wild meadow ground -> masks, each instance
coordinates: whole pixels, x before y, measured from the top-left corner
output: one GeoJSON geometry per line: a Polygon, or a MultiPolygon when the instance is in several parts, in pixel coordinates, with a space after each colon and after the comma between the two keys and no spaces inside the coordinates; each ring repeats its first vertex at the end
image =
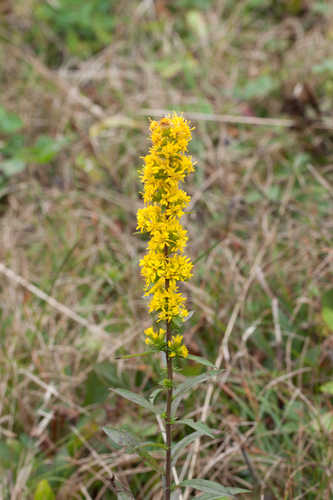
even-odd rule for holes
{"type": "MultiPolygon", "coordinates": [[[[159,109],[187,111],[195,127],[190,151],[198,165],[185,186],[193,199],[184,223],[189,232],[188,253],[195,263],[194,276],[184,287],[193,313],[184,336],[190,353],[207,358],[222,371],[213,383],[205,382],[191,391],[180,407],[181,415],[205,422],[214,432],[214,439],[203,436],[183,451],[176,466],[180,480],[191,476],[214,480],[226,486],[250,489],[251,493],[237,498],[330,500],[333,496],[332,436],[333,424],[333,249],[333,128],[331,118],[333,91],[333,10],[325,0],[201,0],[157,1],[59,0],[55,2],[28,1],[1,2],[0,49],[0,413],[0,498],[13,500],[55,498],[35,495],[38,484],[45,478],[57,499],[114,499],[112,476],[129,486],[137,500],[162,499],[160,479],[149,464],[126,450],[113,448],[102,429],[106,426],[127,429],[150,441],[161,442],[160,424],[144,411],[109,390],[122,386],[148,397],[162,376],[159,356],[117,360],[119,355],[144,351],[143,330],[150,325],[138,265],[147,242],[136,233],[136,211],[142,204],[137,170],[148,149],[148,116],[159,116],[159,109]],[[283,119],[279,126],[257,122],[254,117],[283,119]],[[222,114],[241,117],[234,124],[222,114]]],[[[175,375],[177,380],[201,374],[205,367],[184,359],[175,375]]],[[[175,429],[175,442],[193,432],[187,427],[175,429]]],[[[188,491],[183,498],[194,498],[197,493],[188,491]]]]}

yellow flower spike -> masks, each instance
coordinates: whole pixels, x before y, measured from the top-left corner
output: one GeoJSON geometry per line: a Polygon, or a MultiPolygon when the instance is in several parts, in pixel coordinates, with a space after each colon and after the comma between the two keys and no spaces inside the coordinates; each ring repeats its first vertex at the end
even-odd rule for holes
{"type": "MultiPolygon", "coordinates": [[[[151,296],[149,311],[156,314],[157,321],[165,321],[169,323],[176,317],[183,319],[187,316],[188,312],[184,305],[185,299],[179,289],[178,282],[187,280],[191,277],[193,265],[188,257],[182,255],[187,242],[187,231],[181,226],[180,219],[191,198],[180,186],[186,176],[194,170],[192,158],[186,154],[188,145],[191,138],[191,128],[187,120],[176,114],[166,116],[159,121],[151,120],[150,126],[152,145],[149,152],[144,158],[144,164],[139,176],[144,185],[143,196],[145,206],[137,211],[137,229],[141,232],[146,232],[150,234],[147,253],[140,261],[141,273],[144,277],[146,294],[151,296]]],[[[163,340],[155,338],[155,331],[149,328],[146,332],[146,344],[155,345],[163,340]]],[[[175,348],[180,349],[182,345],[182,336],[175,336],[172,341],[175,348]]],[[[184,356],[185,350],[171,352],[170,356],[184,356]]]]}
{"type": "Polygon", "coordinates": [[[159,121],[151,120],[150,127],[152,145],[149,152],[144,158],[144,164],[139,176],[144,185],[143,194],[144,207],[137,212],[137,229],[141,232],[147,232],[150,236],[147,253],[140,261],[141,273],[145,280],[145,295],[151,295],[149,311],[154,314],[157,322],[166,321],[166,330],[161,328],[156,332],[152,327],[145,330],[146,342],[152,349],[165,352],[167,377],[164,386],[167,390],[165,421],[166,447],[165,487],[165,500],[171,500],[171,476],[172,422],[171,414],[173,386],[173,358],[188,356],[188,350],[184,344],[182,335],[172,335],[173,325],[186,318],[188,312],[185,306],[185,298],[179,290],[178,283],[191,278],[193,265],[189,258],[183,255],[187,240],[187,232],[179,222],[191,198],[180,187],[186,176],[194,170],[192,159],[187,153],[188,144],[191,138],[191,129],[189,124],[183,117],[176,114],[166,116],[159,121]]]}

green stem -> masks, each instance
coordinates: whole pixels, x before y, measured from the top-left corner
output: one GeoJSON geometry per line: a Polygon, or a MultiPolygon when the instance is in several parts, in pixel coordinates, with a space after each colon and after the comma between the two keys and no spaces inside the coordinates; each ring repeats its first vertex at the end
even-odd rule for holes
{"type": "Polygon", "coordinates": [[[142,357],[152,353],[154,353],[154,351],[152,350],[148,351],[145,351],[145,352],[128,355],[124,355],[116,356],[113,358],[117,360],[124,359],[130,359],[138,357],[142,357]]]}
{"type": "MultiPolygon", "coordinates": [[[[165,493],[165,500],[170,500],[171,490],[171,457],[172,435],[171,412],[172,399],[172,395],[173,387],[172,389],[173,377],[173,364],[168,352],[166,352],[167,373],[170,384],[167,392],[166,415],[166,446],[167,444],[166,457],[165,480],[166,480],[165,493]]],[[[171,338],[171,326],[169,322],[167,322],[167,329],[166,333],[167,343],[171,338]]]]}
{"type": "MultiPolygon", "coordinates": [[[[172,358],[170,358],[168,350],[166,352],[167,376],[169,380],[169,386],[167,390],[166,415],[166,447],[167,445],[166,454],[165,477],[165,500],[170,500],[171,492],[171,458],[172,436],[171,411],[172,399],[173,369],[172,358]]],[[[166,325],[166,338],[167,346],[172,337],[171,328],[171,324],[167,318],[166,325]]],[[[169,255],[169,251],[167,245],[164,250],[166,260],[168,260],[169,255]]],[[[168,290],[169,288],[169,279],[165,279],[165,289],[168,290]]]]}

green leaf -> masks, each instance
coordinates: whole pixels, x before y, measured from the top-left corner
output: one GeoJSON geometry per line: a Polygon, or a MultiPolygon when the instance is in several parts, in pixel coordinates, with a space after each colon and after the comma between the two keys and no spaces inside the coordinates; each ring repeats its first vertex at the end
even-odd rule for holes
{"type": "Polygon", "coordinates": [[[146,409],[147,409],[156,414],[160,414],[160,410],[152,404],[142,396],[138,394],[125,389],[114,389],[112,388],[111,390],[121,396],[146,409]]]}
{"type": "Polygon", "coordinates": [[[141,447],[140,448],[136,448],[134,451],[154,470],[159,473],[162,471],[161,470],[157,461],[149,452],[141,447]]]}
{"type": "Polygon", "coordinates": [[[74,457],[77,453],[84,445],[85,440],[91,439],[99,430],[99,426],[96,422],[94,418],[84,417],[80,422],[78,428],[79,434],[73,431],[70,438],[67,442],[66,447],[68,452],[71,457],[74,457]]]}
{"type": "Polygon", "coordinates": [[[66,142],[65,138],[55,139],[45,135],[38,136],[38,138],[34,146],[27,150],[30,161],[40,164],[44,164],[50,162],[58,153],[63,147],[66,142]]]}
{"type": "Polygon", "coordinates": [[[0,171],[2,171],[5,175],[10,176],[17,174],[21,172],[25,169],[26,165],[26,163],[21,159],[15,157],[10,159],[2,161],[0,164],[0,171]]]}
{"type": "Polygon", "coordinates": [[[218,495],[217,496],[213,495],[210,493],[204,493],[203,495],[197,496],[196,495],[195,500],[227,500],[231,497],[222,496],[218,495]]]}
{"type": "Polygon", "coordinates": [[[131,495],[125,492],[120,492],[118,493],[117,494],[117,500],[133,500],[134,497],[131,495]]]}
{"type": "Polygon", "coordinates": [[[333,412],[330,411],[320,415],[312,420],[311,424],[311,428],[315,431],[319,432],[323,430],[326,432],[332,432],[333,430],[333,412]]]}
{"type": "Polygon", "coordinates": [[[330,394],[333,394],[333,381],[330,381],[320,386],[321,393],[322,392],[330,394]]]}
{"type": "Polygon", "coordinates": [[[215,368],[215,365],[208,360],[202,357],[201,357],[194,355],[189,354],[187,357],[187,359],[190,359],[198,363],[206,366],[211,368],[215,368]]]}
{"type": "Polygon", "coordinates": [[[194,10],[190,10],[186,15],[186,21],[190,29],[193,33],[193,34],[199,38],[199,39],[204,40],[207,38],[208,30],[205,20],[204,16],[198,11],[194,10]]]}
{"type": "Polygon", "coordinates": [[[177,423],[181,423],[189,426],[196,430],[201,432],[201,434],[206,435],[207,435],[212,438],[214,438],[214,434],[213,436],[212,431],[205,423],[198,421],[197,422],[191,419],[183,419],[181,420],[177,420],[176,424],[177,423]]]}
{"type": "Polygon", "coordinates": [[[214,481],[207,480],[203,479],[193,479],[189,480],[181,481],[180,486],[189,486],[202,492],[211,494],[215,495],[232,497],[236,494],[249,492],[249,490],[239,488],[225,487],[214,481]]]}
{"type": "Polygon", "coordinates": [[[278,82],[273,78],[269,75],[262,75],[252,79],[246,81],[245,85],[240,87],[236,87],[234,94],[236,98],[243,99],[262,98],[268,96],[271,92],[277,88],[278,82]]]}
{"type": "Polygon", "coordinates": [[[139,440],[132,434],[126,431],[121,431],[117,429],[108,427],[104,427],[103,429],[111,441],[113,446],[117,449],[125,448],[128,449],[132,449],[139,445],[139,440]]]}
{"type": "Polygon", "coordinates": [[[186,393],[198,384],[203,382],[221,373],[223,370],[214,370],[207,372],[197,376],[187,378],[186,381],[179,385],[174,391],[174,398],[172,404],[172,414],[174,415],[177,409],[180,402],[186,393]]]}
{"type": "Polygon", "coordinates": [[[274,186],[270,186],[267,190],[267,196],[270,200],[274,201],[278,201],[280,199],[281,195],[281,188],[277,185],[272,185],[274,186]]]}
{"type": "Polygon", "coordinates": [[[212,370],[199,375],[194,377],[190,377],[185,381],[182,384],[178,385],[174,391],[174,399],[178,396],[183,394],[191,389],[195,386],[202,382],[206,381],[222,372],[222,370],[212,370]]]}
{"type": "Polygon", "coordinates": [[[146,450],[143,448],[149,446],[153,446],[157,443],[146,442],[142,442],[135,436],[127,431],[119,430],[114,428],[108,427],[104,427],[103,429],[106,434],[111,441],[112,445],[117,449],[125,448],[125,450],[131,453],[135,452],[154,470],[161,473],[159,465],[155,458],[146,450]]]}
{"type": "Polygon", "coordinates": [[[201,435],[202,435],[202,432],[198,431],[196,431],[184,437],[183,439],[172,446],[172,464],[174,465],[179,457],[183,449],[195,440],[201,435]]]}
{"type": "Polygon", "coordinates": [[[166,59],[161,59],[155,62],[154,65],[156,70],[160,73],[163,78],[169,79],[175,77],[182,69],[182,61],[178,60],[179,61],[170,61],[172,60],[168,58],[166,59]]]}
{"type": "Polygon", "coordinates": [[[34,496],[34,500],[55,500],[55,495],[47,480],[43,479],[38,483],[34,496]]]}
{"type": "Polygon", "coordinates": [[[6,443],[4,441],[0,441],[0,464],[1,466],[6,468],[11,466],[12,467],[13,467],[14,457],[14,453],[10,446],[6,443]]]}
{"type": "Polygon", "coordinates": [[[62,39],[68,51],[75,56],[83,59],[97,52],[102,49],[111,42],[113,28],[116,24],[116,17],[113,7],[114,2],[110,2],[110,0],[87,0],[83,2],[76,0],[57,0],[57,3],[47,2],[37,2],[34,10],[34,14],[37,19],[42,21],[42,25],[51,30],[57,38],[62,39]]]}
{"type": "Polygon", "coordinates": [[[329,329],[333,331],[333,289],[330,289],[323,295],[322,300],[322,317],[329,329]]]}
{"type": "Polygon", "coordinates": [[[180,316],[175,316],[177,317],[173,317],[171,321],[171,326],[172,332],[177,333],[182,333],[184,329],[184,319],[180,316]]]}
{"type": "Polygon", "coordinates": [[[134,500],[134,496],[132,495],[131,491],[126,488],[125,487],[120,481],[116,480],[114,482],[115,492],[117,496],[117,500],[134,500]]]}
{"type": "Polygon", "coordinates": [[[322,64],[315,65],[312,69],[314,73],[333,73],[333,59],[326,59],[326,60],[321,63],[322,64]]]}
{"type": "Polygon", "coordinates": [[[103,403],[107,398],[109,394],[109,385],[102,379],[96,374],[93,369],[88,375],[85,384],[85,394],[84,405],[90,405],[99,403],[103,403]]]}
{"type": "Polygon", "coordinates": [[[152,404],[154,404],[154,402],[158,395],[162,392],[163,392],[163,389],[162,388],[158,388],[154,390],[149,397],[149,402],[152,404]]]}
{"type": "Polygon", "coordinates": [[[14,113],[10,112],[7,112],[1,105],[0,108],[0,132],[7,133],[5,134],[10,134],[14,133],[23,127],[23,123],[19,116],[14,113]]]}
{"type": "Polygon", "coordinates": [[[125,383],[123,379],[118,375],[118,369],[116,364],[106,361],[97,364],[94,366],[94,370],[98,376],[104,379],[113,386],[119,387],[124,387],[125,383]]]}

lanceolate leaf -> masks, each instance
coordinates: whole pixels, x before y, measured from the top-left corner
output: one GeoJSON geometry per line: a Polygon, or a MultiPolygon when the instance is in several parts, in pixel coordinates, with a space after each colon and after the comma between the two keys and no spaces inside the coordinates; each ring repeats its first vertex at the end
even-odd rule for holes
{"type": "Polygon", "coordinates": [[[174,391],[174,398],[185,393],[193,387],[200,383],[205,381],[219,374],[223,370],[214,370],[207,372],[194,377],[188,377],[186,381],[179,385],[174,391]]]}
{"type": "Polygon", "coordinates": [[[134,496],[132,494],[120,481],[116,480],[114,483],[114,490],[112,490],[116,493],[117,497],[117,500],[134,500],[134,496]]]}
{"type": "Polygon", "coordinates": [[[246,493],[250,491],[240,488],[225,487],[214,481],[207,480],[203,479],[192,479],[190,480],[186,480],[180,483],[180,486],[189,486],[205,493],[213,495],[214,496],[209,498],[219,498],[219,496],[223,496],[232,497],[236,494],[241,493],[246,493]]]}
{"type": "Polygon", "coordinates": [[[135,451],[151,468],[157,472],[161,472],[161,470],[157,461],[149,452],[142,448],[136,448],[135,451]]]}
{"type": "Polygon", "coordinates": [[[160,414],[160,410],[152,404],[142,396],[136,393],[130,391],[126,389],[110,389],[113,391],[126,399],[127,399],[140,406],[156,414],[160,414]]]}
{"type": "Polygon", "coordinates": [[[53,492],[51,487],[46,479],[43,479],[38,483],[37,488],[34,495],[34,500],[55,500],[55,496],[53,492]]]}
{"type": "Polygon", "coordinates": [[[182,399],[187,392],[197,385],[221,373],[223,370],[213,370],[194,377],[188,377],[186,381],[179,385],[174,391],[174,398],[172,404],[172,415],[175,415],[179,404],[182,399]]]}
{"type": "Polygon", "coordinates": [[[94,366],[94,370],[98,376],[109,382],[110,385],[114,387],[124,387],[125,383],[122,377],[117,374],[117,368],[116,364],[105,361],[97,364],[94,366]]]}
{"type": "Polygon", "coordinates": [[[108,427],[103,428],[104,431],[110,439],[112,443],[112,445],[118,449],[125,448],[129,448],[133,449],[135,447],[139,444],[139,440],[133,435],[128,432],[118,430],[114,428],[108,427]]]}
{"type": "Polygon", "coordinates": [[[181,454],[184,448],[194,441],[196,439],[203,434],[199,431],[190,434],[186,436],[172,447],[172,464],[174,465],[181,454]]]}
{"type": "Polygon", "coordinates": [[[229,494],[228,496],[213,495],[210,493],[204,493],[203,495],[197,496],[196,495],[195,500],[229,500],[230,498],[229,494]]]}
{"type": "Polygon", "coordinates": [[[333,381],[330,381],[320,386],[321,393],[322,392],[330,394],[333,394],[333,381]]]}
{"type": "Polygon", "coordinates": [[[201,434],[207,435],[211,437],[212,438],[214,438],[214,435],[212,434],[212,430],[205,424],[199,421],[197,422],[191,419],[183,419],[181,420],[177,420],[177,423],[181,423],[189,426],[196,430],[201,432],[201,434]]]}
{"type": "Polygon", "coordinates": [[[149,402],[152,404],[154,404],[154,402],[157,397],[163,390],[162,388],[158,388],[154,390],[149,397],[149,402]]]}
{"type": "Polygon", "coordinates": [[[114,428],[108,427],[102,428],[109,438],[113,446],[118,449],[124,448],[128,452],[133,453],[137,453],[154,471],[161,472],[157,460],[143,447],[150,446],[154,446],[156,443],[141,442],[137,437],[130,433],[126,431],[120,431],[114,428]]]}
{"type": "Polygon", "coordinates": [[[215,365],[213,363],[206,359],[205,358],[194,355],[189,354],[187,357],[187,359],[190,359],[198,363],[214,369],[215,367],[215,365]]]}
{"type": "Polygon", "coordinates": [[[124,492],[119,492],[121,493],[117,493],[117,500],[133,500],[134,498],[133,496],[129,494],[124,492]]]}

